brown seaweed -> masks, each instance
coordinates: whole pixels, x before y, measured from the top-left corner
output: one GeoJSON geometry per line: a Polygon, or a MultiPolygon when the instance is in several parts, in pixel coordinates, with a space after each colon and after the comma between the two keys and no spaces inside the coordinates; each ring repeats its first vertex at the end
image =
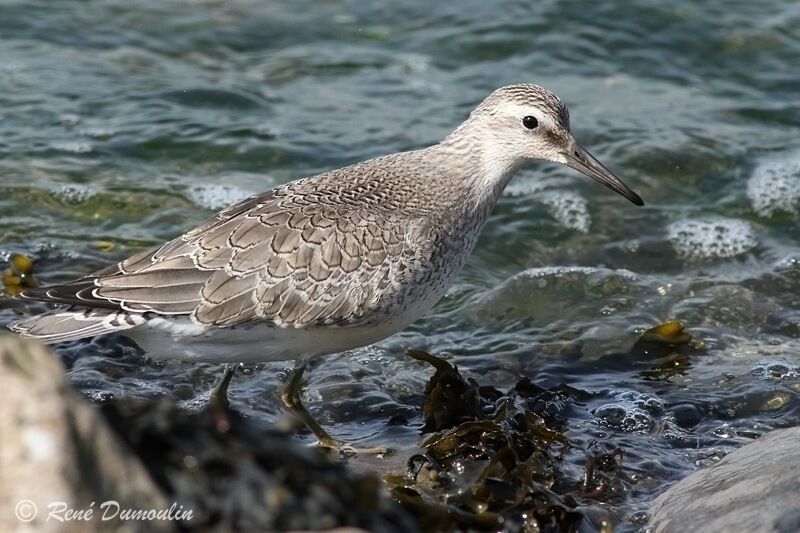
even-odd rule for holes
{"type": "Polygon", "coordinates": [[[558,475],[558,462],[570,443],[563,433],[548,426],[548,422],[556,425],[558,417],[548,409],[581,392],[565,387],[543,389],[524,379],[506,393],[462,377],[455,366],[424,352],[412,351],[409,355],[432,365],[437,370],[427,385],[423,410],[425,421],[422,431],[426,436],[421,445],[421,452],[409,459],[407,473],[403,476],[386,476],[393,498],[412,511],[423,529],[430,531],[453,530],[574,531],[586,518],[573,497],[559,494],[554,490],[558,475]]]}
{"type": "Polygon", "coordinates": [[[9,266],[2,271],[2,279],[3,289],[6,294],[13,297],[28,288],[35,288],[40,285],[33,272],[34,266],[30,258],[22,254],[15,253],[10,255],[9,260],[9,266]]]}
{"type": "Polygon", "coordinates": [[[691,354],[703,350],[704,346],[702,342],[693,340],[691,336],[684,330],[683,324],[677,321],[670,321],[646,330],[635,343],[631,349],[630,354],[640,360],[649,362],[650,367],[641,373],[645,379],[667,379],[672,376],[686,373],[691,365],[691,354]]]}

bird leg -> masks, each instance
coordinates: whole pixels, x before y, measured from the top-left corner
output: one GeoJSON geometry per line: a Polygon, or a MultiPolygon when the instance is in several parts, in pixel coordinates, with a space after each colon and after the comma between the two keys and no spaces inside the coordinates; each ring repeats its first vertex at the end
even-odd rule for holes
{"type": "Polygon", "coordinates": [[[290,374],[285,387],[281,395],[282,400],[287,408],[291,410],[316,437],[320,447],[335,450],[342,454],[347,455],[360,453],[371,454],[385,454],[390,451],[386,448],[379,447],[371,448],[357,448],[333,438],[311,415],[301,401],[300,397],[303,374],[307,366],[307,362],[299,359],[290,374]]]}
{"type": "Polygon", "coordinates": [[[236,366],[235,364],[229,364],[225,366],[225,370],[222,378],[212,391],[209,398],[209,404],[213,406],[218,406],[226,409],[229,408],[228,389],[230,382],[234,375],[236,366]]]}

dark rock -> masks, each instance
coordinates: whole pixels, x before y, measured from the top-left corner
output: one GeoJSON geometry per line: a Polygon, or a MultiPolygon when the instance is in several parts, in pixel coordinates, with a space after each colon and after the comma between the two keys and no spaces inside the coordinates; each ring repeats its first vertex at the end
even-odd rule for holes
{"type": "Polygon", "coordinates": [[[182,526],[184,530],[255,531],[322,530],[349,526],[376,532],[407,532],[416,530],[414,523],[398,505],[386,498],[379,477],[373,474],[354,475],[335,457],[319,449],[300,445],[288,433],[255,425],[238,414],[219,407],[210,407],[198,413],[187,412],[168,401],[115,401],[103,404],[102,410],[112,426],[141,459],[160,488],[183,507],[194,510],[194,520],[182,526]]]}

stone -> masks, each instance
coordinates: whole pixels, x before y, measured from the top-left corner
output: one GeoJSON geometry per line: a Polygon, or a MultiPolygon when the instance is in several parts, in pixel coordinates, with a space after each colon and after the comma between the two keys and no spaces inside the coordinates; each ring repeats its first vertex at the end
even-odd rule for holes
{"type": "Polygon", "coordinates": [[[714,465],[689,475],[654,500],[650,507],[652,533],[666,533],[702,530],[707,533],[741,531],[752,533],[787,533],[800,531],[800,427],[773,431],[733,452],[714,465]]]}
{"type": "MultiPolygon", "coordinates": [[[[37,343],[21,340],[9,335],[0,335],[0,389],[3,395],[0,404],[0,531],[30,532],[66,532],[134,530],[142,524],[97,520],[104,512],[99,508],[105,501],[117,502],[122,509],[167,509],[169,505],[141,463],[112,432],[96,409],[70,389],[64,378],[64,368],[50,351],[37,343]],[[94,519],[66,521],[68,510],[83,511],[91,510],[94,519]]],[[[151,521],[146,524],[152,531],[171,531],[174,527],[168,522],[151,521]]]]}

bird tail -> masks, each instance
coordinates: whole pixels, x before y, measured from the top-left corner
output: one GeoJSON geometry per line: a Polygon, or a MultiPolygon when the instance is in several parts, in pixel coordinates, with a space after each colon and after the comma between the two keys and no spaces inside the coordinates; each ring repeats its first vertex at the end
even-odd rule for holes
{"type": "Polygon", "coordinates": [[[146,320],[142,315],[128,313],[124,311],[84,310],[55,310],[9,324],[7,328],[23,337],[35,339],[48,344],[80,339],[128,329],[144,324],[146,320]]]}

